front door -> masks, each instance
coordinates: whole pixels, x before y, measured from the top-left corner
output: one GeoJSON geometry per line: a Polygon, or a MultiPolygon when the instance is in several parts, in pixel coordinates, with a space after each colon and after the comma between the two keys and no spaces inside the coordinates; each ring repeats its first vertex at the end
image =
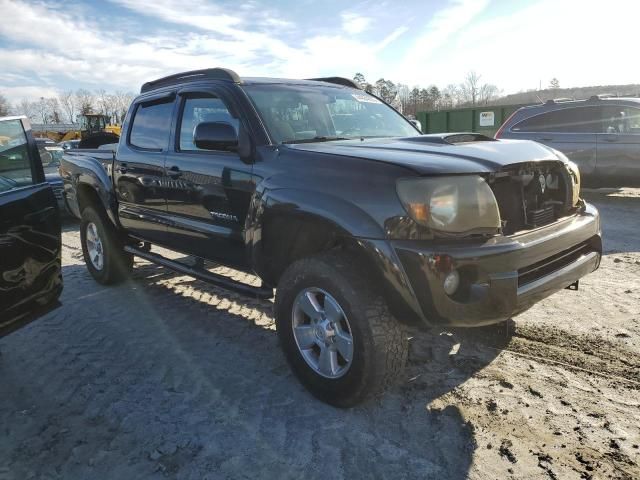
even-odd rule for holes
{"type": "Polygon", "coordinates": [[[127,135],[120,143],[115,159],[113,175],[119,211],[120,222],[133,236],[155,243],[164,244],[167,230],[166,220],[165,157],[168,146],[174,106],[174,94],[157,98],[143,99],[131,109],[131,117],[127,123],[128,132],[122,134],[127,135]]]}
{"type": "Polygon", "coordinates": [[[254,188],[251,165],[244,164],[236,152],[201,150],[194,145],[193,135],[195,127],[201,122],[228,122],[238,131],[239,121],[229,112],[228,101],[221,93],[213,90],[206,92],[188,92],[180,95],[180,110],[173,144],[166,158],[167,186],[167,204],[170,223],[170,248],[234,267],[243,268],[248,265],[245,244],[245,222],[254,188]]]}
{"type": "Polygon", "coordinates": [[[603,111],[603,133],[598,134],[597,145],[597,176],[600,181],[600,186],[607,187],[640,187],[640,109],[631,107],[619,106],[604,106],[603,111]]]}
{"type": "Polygon", "coordinates": [[[61,226],[57,202],[51,187],[45,180],[36,145],[31,136],[27,120],[19,118],[0,119],[0,336],[7,334],[56,306],[58,297],[62,289],[61,256],[61,226]]]}

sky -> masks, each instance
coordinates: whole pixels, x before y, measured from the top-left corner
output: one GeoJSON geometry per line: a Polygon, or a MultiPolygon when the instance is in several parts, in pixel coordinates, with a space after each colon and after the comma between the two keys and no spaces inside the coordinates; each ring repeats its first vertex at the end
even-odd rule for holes
{"type": "Polygon", "coordinates": [[[351,77],[359,71],[372,83],[381,77],[413,86],[458,84],[471,69],[481,75],[482,81],[495,84],[505,94],[547,86],[552,78],[558,78],[562,87],[610,84],[640,83],[640,62],[635,61],[640,0],[376,0],[353,1],[327,0],[84,0],[50,1],[0,0],[0,92],[12,102],[56,95],[60,91],[77,88],[138,91],[143,82],[180,71],[220,66],[234,69],[241,76],[272,76],[295,78],[333,75],[351,77]]]}

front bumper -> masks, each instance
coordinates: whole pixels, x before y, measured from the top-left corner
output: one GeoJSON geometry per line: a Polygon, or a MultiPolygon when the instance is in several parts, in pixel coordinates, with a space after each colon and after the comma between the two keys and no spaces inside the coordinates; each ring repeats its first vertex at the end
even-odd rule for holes
{"type": "Polygon", "coordinates": [[[540,300],[576,282],[582,277],[598,268],[602,251],[601,232],[599,214],[595,207],[585,203],[584,209],[578,214],[532,231],[508,237],[497,237],[481,243],[455,243],[451,241],[432,242],[392,241],[391,246],[398,258],[415,304],[421,310],[423,321],[458,326],[477,326],[500,322],[524,311],[540,300]],[[444,291],[444,278],[453,268],[458,270],[461,280],[459,289],[451,296],[444,291]]]}

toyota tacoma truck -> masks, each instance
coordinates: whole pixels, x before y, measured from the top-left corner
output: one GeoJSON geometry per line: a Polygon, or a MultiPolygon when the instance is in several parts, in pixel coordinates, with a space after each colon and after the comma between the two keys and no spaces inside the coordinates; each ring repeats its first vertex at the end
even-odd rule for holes
{"type": "Polygon", "coordinates": [[[231,70],[215,68],[177,74],[146,83],[127,113],[117,151],[79,150],[66,152],[60,166],[68,206],[81,220],[80,233],[86,266],[96,281],[106,284],[125,278],[136,256],[216,285],[261,298],[275,297],[274,309],[277,331],[285,356],[299,380],[317,397],[336,406],[349,407],[383,390],[403,370],[408,348],[404,325],[422,324],[472,327],[503,322],[556,291],[577,285],[580,278],[598,268],[602,249],[598,210],[580,198],[580,171],[561,152],[531,141],[497,140],[473,133],[424,135],[395,110],[348,79],[336,77],[305,80],[242,78],[231,70]],[[212,272],[211,264],[222,264],[260,277],[261,286],[249,285],[212,272]],[[187,255],[189,262],[160,255],[150,247],[157,246],[187,255]]]}

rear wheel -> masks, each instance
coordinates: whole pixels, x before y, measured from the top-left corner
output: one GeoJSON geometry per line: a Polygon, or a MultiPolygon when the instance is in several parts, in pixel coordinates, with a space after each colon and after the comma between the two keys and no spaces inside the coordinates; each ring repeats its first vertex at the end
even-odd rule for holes
{"type": "Polygon", "coordinates": [[[277,331],[286,357],[297,377],[312,394],[326,402],[339,407],[353,406],[383,391],[392,384],[403,370],[407,357],[408,343],[403,328],[390,313],[383,298],[371,289],[371,285],[364,280],[345,255],[331,253],[299,261],[290,266],[280,280],[276,294],[275,307],[277,331]]]}
{"type": "Polygon", "coordinates": [[[123,280],[131,270],[133,262],[133,256],[124,251],[124,247],[111,223],[104,213],[98,211],[89,205],[83,210],[80,227],[82,249],[85,262],[89,271],[96,281],[103,284],[111,284],[123,280]]]}

